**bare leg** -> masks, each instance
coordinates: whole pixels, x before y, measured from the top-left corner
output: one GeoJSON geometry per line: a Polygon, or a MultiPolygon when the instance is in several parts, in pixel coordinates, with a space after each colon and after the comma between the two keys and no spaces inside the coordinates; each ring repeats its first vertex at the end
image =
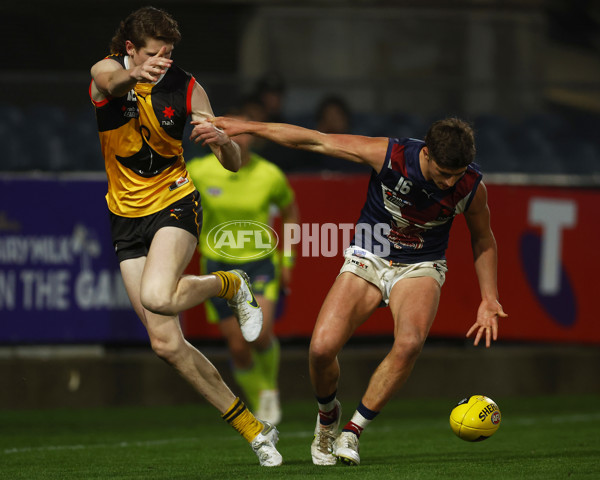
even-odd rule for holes
{"type": "Polygon", "coordinates": [[[362,401],[365,406],[374,411],[380,411],[393,395],[407,380],[421,351],[436,314],[440,296],[440,286],[432,277],[420,277],[401,280],[393,287],[390,297],[390,307],[395,322],[394,341],[392,349],[375,371],[371,378],[367,389],[362,401]]]}
{"type": "Polygon", "coordinates": [[[158,314],[172,316],[200,304],[209,298],[218,294],[221,286],[220,280],[215,275],[182,275],[193,255],[197,245],[195,237],[186,231],[175,227],[166,227],[159,230],[154,237],[143,270],[140,283],[140,298],[144,308],[158,314]]]}
{"type": "MultiPolygon", "coordinates": [[[[314,392],[317,398],[324,400],[337,391],[340,374],[340,368],[337,355],[352,334],[373,312],[381,302],[382,296],[377,287],[352,273],[344,272],[337,277],[327,296],[319,313],[311,341],[309,353],[309,368],[314,392]]],[[[334,465],[337,461],[332,449],[337,436],[341,415],[339,403],[333,404],[329,398],[326,407],[323,411],[320,404],[315,429],[315,435],[311,445],[312,462],[316,465],[334,465]]]]}
{"type": "Polygon", "coordinates": [[[160,310],[166,305],[179,311],[181,305],[193,302],[193,294],[198,295],[198,303],[219,291],[219,281],[214,276],[196,277],[180,277],[191,258],[195,247],[195,240],[192,235],[180,229],[164,228],[157,233],[148,256],[124,261],[120,265],[123,278],[129,297],[136,312],[146,327],[153,350],[162,359],[174,367],[196,390],[223,414],[234,401],[235,396],[223,381],[219,373],[209,360],[183,337],[177,314],[172,315],[153,313],[142,302],[143,297],[151,298],[150,305],[161,305],[160,310]],[[141,289],[145,286],[160,297],[158,301],[149,295],[148,290],[144,296],[141,289]],[[159,251],[157,245],[164,247],[170,243],[174,243],[170,251],[159,251]],[[180,278],[187,284],[180,287],[178,282],[180,278]],[[163,294],[170,291],[170,295],[163,294]]]}
{"type": "Polygon", "coordinates": [[[381,293],[377,287],[352,273],[344,272],[336,279],[325,300],[318,316],[312,336],[309,353],[309,369],[314,391],[318,397],[325,397],[337,390],[340,371],[337,355],[354,332],[373,312],[381,302],[381,293]]]}
{"type": "Polygon", "coordinates": [[[181,331],[178,317],[165,317],[148,312],[146,318],[147,328],[153,350],[158,356],[176,369],[180,375],[190,383],[197,392],[223,414],[232,404],[236,397],[222,379],[220,374],[211,362],[198,350],[185,340],[181,331]]]}

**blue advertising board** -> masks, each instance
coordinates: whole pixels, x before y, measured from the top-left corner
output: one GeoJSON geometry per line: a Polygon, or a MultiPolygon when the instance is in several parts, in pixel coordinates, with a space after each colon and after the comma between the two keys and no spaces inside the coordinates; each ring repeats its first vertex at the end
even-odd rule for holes
{"type": "Polygon", "coordinates": [[[133,310],[124,288],[111,242],[108,212],[104,198],[107,187],[104,175],[88,177],[21,175],[3,174],[0,178],[0,344],[27,343],[138,342],[147,340],[146,332],[133,310]]]}

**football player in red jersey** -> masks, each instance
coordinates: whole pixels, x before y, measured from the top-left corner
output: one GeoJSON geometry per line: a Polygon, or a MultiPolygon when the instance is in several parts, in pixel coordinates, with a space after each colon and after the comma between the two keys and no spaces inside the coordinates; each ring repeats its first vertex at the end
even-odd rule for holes
{"type": "Polygon", "coordinates": [[[361,433],[408,378],[434,321],[447,269],[445,255],[453,217],[464,213],[470,232],[475,268],[482,298],[475,321],[466,336],[475,334],[474,345],[484,338],[488,348],[498,333],[498,318],[507,316],[498,301],[497,280],[497,247],[491,228],[486,189],[477,165],[473,163],[475,156],[474,134],[470,126],[460,119],[450,118],[433,122],[424,141],[411,138],[401,139],[340,134],[327,134],[287,124],[252,122],[220,117],[210,121],[231,137],[244,133],[249,133],[289,147],[302,149],[369,165],[372,170],[366,201],[357,224],[357,234],[344,254],[345,261],[320,310],[312,336],[309,354],[309,370],[319,410],[311,452],[316,465],[333,465],[338,460],[351,465],[360,464],[359,439],[361,433]],[[381,305],[388,305],[394,321],[394,342],[390,352],[375,370],[359,405],[350,420],[338,434],[342,408],[336,396],[340,372],[337,355],[354,332],[381,305]]]}

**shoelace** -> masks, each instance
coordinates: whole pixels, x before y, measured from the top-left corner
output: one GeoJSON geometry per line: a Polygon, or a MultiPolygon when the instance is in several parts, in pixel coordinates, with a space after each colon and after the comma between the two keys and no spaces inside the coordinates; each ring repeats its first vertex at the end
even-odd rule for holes
{"type": "Polygon", "coordinates": [[[330,430],[321,429],[318,434],[318,447],[320,451],[326,453],[330,453],[332,444],[335,439],[335,435],[330,430]]]}
{"type": "Polygon", "coordinates": [[[343,447],[347,448],[351,448],[355,450],[356,450],[357,440],[358,440],[355,435],[351,434],[349,435],[342,435],[340,441],[343,447]]]}
{"type": "Polygon", "coordinates": [[[266,460],[270,460],[271,458],[277,454],[276,449],[270,440],[265,439],[261,443],[257,445],[256,451],[261,462],[266,460]]]}
{"type": "MultiPolygon", "coordinates": [[[[244,325],[248,319],[248,314],[250,311],[251,307],[246,304],[243,298],[242,301],[231,303],[230,308],[236,313],[237,313],[240,319],[240,325],[244,325]]],[[[241,291],[241,286],[240,289],[241,291]]]]}

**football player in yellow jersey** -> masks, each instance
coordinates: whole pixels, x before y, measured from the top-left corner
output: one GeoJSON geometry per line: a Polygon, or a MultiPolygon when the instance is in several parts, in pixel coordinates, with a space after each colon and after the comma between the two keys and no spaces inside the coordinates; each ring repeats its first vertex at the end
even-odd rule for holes
{"type": "MultiPolygon", "coordinates": [[[[263,311],[263,330],[256,341],[250,343],[244,339],[235,316],[222,299],[214,298],[205,302],[208,322],[219,324],[220,330],[227,342],[232,358],[232,367],[234,378],[243,391],[250,407],[258,418],[277,425],[281,419],[278,385],[279,355],[279,344],[273,329],[280,287],[280,278],[284,291],[289,286],[293,264],[293,252],[289,251],[281,259],[278,250],[272,247],[276,242],[271,237],[265,242],[266,232],[270,233],[270,222],[273,206],[281,213],[282,226],[299,223],[298,208],[294,198],[294,193],[284,174],[277,166],[251,151],[253,136],[241,135],[235,138],[241,149],[242,166],[239,172],[234,174],[221,168],[217,159],[211,154],[188,161],[187,168],[203,200],[204,214],[204,227],[200,239],[201,264],[203,272],[240,268],[249,273],[253,281],[252,287],[263,311]],[[229,241],[241,238],[240,233],[262,233],[259,242],[253,237],[248,241],[229,241]]],[[[248,118],[242,113],[235,112],[231,115],[238,118],[248,118]]]]}
{"type": "Polygon", "coordinates": [[[283,461],[275,446],[278,439],[277,429],[266,422],[259,421],[231,391],[210,361],[183,337],[177,314],[215,296],[226,298],[240,319],[241,330],[249,340],[257,339],[262,327],[262,312],[254,297],[246,273],[240,270],[219,271],[203,276],[182,275],[196,248],[202,222],[200,200],[185,167],[181,142],[188,116],[193,117],[195,134],[201,134],[225,169],[237,172],[241,165],[240,148],[229,137],[206,121],[214,115],[204,90],[191,75],[173,64],[172,52],[181,37],[177,23],[167,12],[151,7],[144,7],[130,14],[120,25],[111,43],[111,54],[91,67],[90,97],[95,107],[100,139],[108,180],[107,202],[110,213],[112,238],[126,289],[135,310],[146,328],[154,352],[179,372],[250,444],[263,466],[278,466],[283,461]]]}

